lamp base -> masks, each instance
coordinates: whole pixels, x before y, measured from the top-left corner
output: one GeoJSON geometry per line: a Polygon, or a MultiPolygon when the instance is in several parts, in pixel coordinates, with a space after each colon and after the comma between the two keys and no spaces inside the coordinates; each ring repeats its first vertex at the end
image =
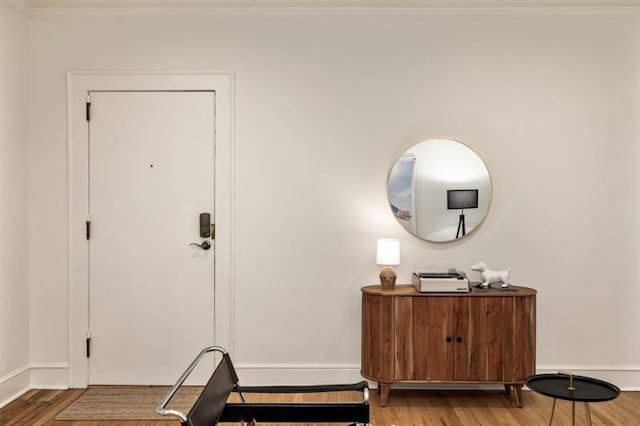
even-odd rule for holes
{"type": "Polygon", "coordinates": [[[395,287],[397,275],[396,274],[392,267],[388,266],[384,266],[381,271],[379,276],[381,285],[383,289],[392,289],[395,287]]]}

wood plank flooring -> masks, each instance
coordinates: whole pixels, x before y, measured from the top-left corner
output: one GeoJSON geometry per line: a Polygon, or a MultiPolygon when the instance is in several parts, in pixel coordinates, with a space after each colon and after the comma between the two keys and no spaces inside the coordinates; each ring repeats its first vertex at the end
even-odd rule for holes
{"type": "MultiPolygon", "coordinates": [[[[393,389],[388,407],[380,408],[379,397],[375,390],[371,392],[371,424],[377,426],[392,426],[429,425],[454,426],[547,425],[549,417],[552,400],[531,391],[524,392],[524,408],[516,408],[508,395],[500,391],[431,391],[397,390],[393,389]]],[[[156,425],[167,426],[179,425],[178,421],[169,420],[165,421],[66,421],[54,420],[57,415],[86,391],[82,389],[66,390],[34,390],[30,391],[0,410],[0,425],[5,426],[25,425],[32,426],[148,426],[156,425]]],[[[624,392],[614,401],[590,404],[593,425],[640,425],[640,392],[624,392]]],[[[571,425],[571,403],[564,401],[557,402],[553,425],[571,425]]],[[[576,404],[576,424],[587,425],[583,404],[576,404]]],[[[255,396],[255,401],[283,401],[280,396],[255,396]]],[[[310,396],[308,400],[324,400],[319,397],[310,396]]]]}

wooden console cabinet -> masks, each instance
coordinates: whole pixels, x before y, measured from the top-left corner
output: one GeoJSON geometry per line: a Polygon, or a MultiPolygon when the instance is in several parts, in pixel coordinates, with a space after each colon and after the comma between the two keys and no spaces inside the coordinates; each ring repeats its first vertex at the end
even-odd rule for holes
{"type": "Polygon", "coordinates": [[[378,285],[362,287],[362,326],[361,373],[367,379],[378,382],[381,406],[386,406],[391,385],[398,383],[503,383],[506,391],[514,390],[516,405],[522,407],[522,387],[526,378],[535,373],[536,309],[536,290],[519,286],[519,291],[474,291],[467,293],[418,293],[412,285],[399,285],[393,290],[384,290],[378,285]]]}

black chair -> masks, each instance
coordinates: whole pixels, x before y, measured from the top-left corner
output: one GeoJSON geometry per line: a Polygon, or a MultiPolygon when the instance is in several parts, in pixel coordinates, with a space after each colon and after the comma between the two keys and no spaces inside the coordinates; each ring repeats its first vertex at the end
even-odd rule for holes
{"type": "Polygon", "coordinates": [[[209,426],[216,425],[220,422],[249,422],[254,420],[258,423],[283,422],[296,422],[347,423],[351,425],[369,425],[369,387],[365,380],[355,384],[339,385],[277,386],[239,386],[238,378],[228,353],[222,347],[212,346],[202,350],[155,409],[159,414],[177,416],[185,426],[209,426]],[[172,409],[166,408],[171,399],[202,358],[209,352],[218,352],[222,354],[222,358],[188,414],[172,409]],[[349,402],[311,403],[254,403],[246,402],[243,393],[300,393],[341,392],[343,391],[358,391],[363,393],[363,401],[349,402]],[[232,392],[237,392],[242,402],[236,403],[227,402],[232,392]]]}

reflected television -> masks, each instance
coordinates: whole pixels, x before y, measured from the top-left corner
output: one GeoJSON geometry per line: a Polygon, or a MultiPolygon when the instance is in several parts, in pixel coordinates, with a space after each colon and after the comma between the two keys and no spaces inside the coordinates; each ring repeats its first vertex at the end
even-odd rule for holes
{"type": "Polygon", "coordinates": [[[462,190],[447,190],[447,209],[463,209],[478,208],[478,189],[466,189],[462,190]]]}

